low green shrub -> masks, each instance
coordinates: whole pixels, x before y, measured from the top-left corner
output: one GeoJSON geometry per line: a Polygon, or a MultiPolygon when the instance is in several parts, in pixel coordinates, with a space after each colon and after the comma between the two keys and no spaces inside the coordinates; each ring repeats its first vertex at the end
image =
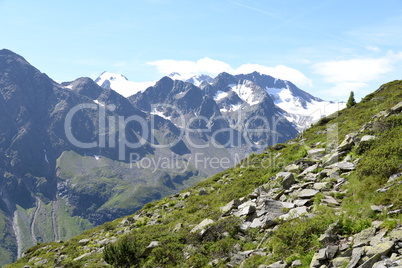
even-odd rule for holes
{"type": "Polygon", "coordinates": [[[268,241],[268,248],[272,251],[274,259],[283,259],[291,256],[295,254],[301,255],[305,255],[320,248],[320,244],[318,240],[319,237],[336,218],[333,212],[327,208],[320,207],[316,209],[318,215],[312,218],[298,218],[280,225],[278,229],[268,241]]]}
{"type": "Polygon", "coordinates": [[[142,249],[140,245],[134,236],[124,236],[114,243],[108,245],[104,248],[103,255],[104,260],[109,264],[117,268],[118,267],[128,268],[131,267],[139,267],[141,260],[142,249]]]}
{"type": "Polygon", "coordinates": [[[337,225],[338,231],[339,229],[340,234],[345,235],[349,235],[358,233],[367,228],[371,227],[371,219],[367,218],[352,218],[342,214],[339,219],[337,225]]]}

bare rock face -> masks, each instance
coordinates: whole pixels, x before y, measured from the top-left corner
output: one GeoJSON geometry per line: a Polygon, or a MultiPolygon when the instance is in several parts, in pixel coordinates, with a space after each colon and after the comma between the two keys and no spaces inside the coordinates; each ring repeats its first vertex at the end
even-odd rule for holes
{"type": "Polygon", "coordinates": [[[200,232],[201,234],[205,231],[205,227],[206,227],[211,224],[215,222],[211,219],[204,219],[203,221],[192,229],[191,232],[192,233],[200,232]]]}
{"type": "Polygon", "coordinates": [[[357,142],[358,141],[357,134],[358,133],[352,133],[347,135],[346,135],[345,139],[342,142],[338,147],[337,150],[339,152],[347,151],[351,149],[357,142]]]}
{"type": "Polygon", "coordinates": [[[402,102],[399,102],[398,104],[391,108],[391,110],[390,114],[394,114],[401,113],[402,111],[402,102]]]}
{"type": "Polygon", "coordinates": [[[279,172],[276,176],[276,178],[281,178],[282,180],[282,186],[284,189],[288,189],[297,181],[294,178],[294,177],[293,173],[289,172],[279,172]]]}

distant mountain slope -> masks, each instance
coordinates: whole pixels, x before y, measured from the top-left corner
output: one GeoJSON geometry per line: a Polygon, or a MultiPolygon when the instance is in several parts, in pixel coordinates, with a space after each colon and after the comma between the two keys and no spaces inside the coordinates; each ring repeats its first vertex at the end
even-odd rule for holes
{"type": "Polygon", "coordinates": [[[282,110],[277,108],[274,104],[270,96],[266,93],[260,98],[263,98],[261,102],[256,102],[254,106],[246,103],[241,109],[227,112],[219,107],[220,101],[214,97],[219,90],[214,87],[214,81],[212,85],[206,84],[200,88],[190,83],[179,80],[173,80],[168,77],[164,77],[155,84],[155,86],[147,88],[144,92],[140,92],[128,98],[133,105],[144,112],[159,115],[170,121],[179,128],[185,130],[186,135],[194,132],[190,129],[199,128],[203,129],[204,137],[214,138],[229,151],[236,151],[240,150],[247,153],[253,150],[261,150],[272,144],[279,142],[283,142],[293,137],[298,133],[295,127],[282,116],[282,110]]]}
{"type": "Polygon", "coordinates": [[[242,107],[255,105],[265,101],[267,99],[266,95],[268,94],[276,106],[284,111],[283,115],[288,120],[296,125],[298,130],[300,131],[308,127],[313,123],[317,122],[320,118],[333,113],[346,107],[345,103],[339,103],[324,101],[300,89],[289,81],[282,80],[273,78],[273,77],[255,72],[248,74],[232,75],[225,73],[218,75],[211,84],[212,88],[205,86],[211,95],[215,94],[214,98],[221,104],[220,107],[224,111],[230,111],[237,110],[242,107]]]}

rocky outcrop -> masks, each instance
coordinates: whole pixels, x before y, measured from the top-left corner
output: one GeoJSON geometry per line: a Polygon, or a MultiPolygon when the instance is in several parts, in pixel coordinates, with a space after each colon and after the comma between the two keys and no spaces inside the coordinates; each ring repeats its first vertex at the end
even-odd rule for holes
{"type": "Polygon", "coordinates": [[[331,267],[338,268],[343,267],[352,268],[357,267],[361,268],[382,267],[398,267],[402,266],[402,226],[389,232],[387,229],[379,227],[381,223],[375,222],[373,227],[364,230],[356,234],[340,246],[337,242],[339,241],[333,241],[333,244],[319,250],[314,256],[309,267],[331,267]]]}

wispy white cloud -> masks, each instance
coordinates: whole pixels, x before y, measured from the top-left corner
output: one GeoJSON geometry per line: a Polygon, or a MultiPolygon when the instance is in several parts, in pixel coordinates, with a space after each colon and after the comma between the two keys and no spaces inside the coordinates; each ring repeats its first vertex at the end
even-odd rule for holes
{"type": "Polygon", "coordinates": [[[212,59],[207,57],[194,61],[163,60],[148,62],[148,65],[155,66],[162,75],[167,75],[173,72],[178,72],[183,77],[190,77],[197,74],[207,74],[211,76],[215,76],[222,72],[227,72],[233,74],[247,74],[256,71],[260,73],[272,76],[279,79],[288,80],[300,87],[312,86],[312,81],[301,72],[293,68],[282,65],[280,65],[273,67],[256,64],[244,64],[234,69],[231,65],[222,61],[212,59]]]}
{"type": "Polygon", "coordinates": [[[314,72],[322,76],[325,82],[332,84],[332,87],[328,90],[323,90],[331,96],[341,96],[345,97],[351,91],[361,92],[361,94],[365,93],[370,82],[374,81],[391,72],[395,63],[402,60],[402,52],[397,53],[388,52],[385,56],[377,58],[363,58],[344,60],[321,62],[313,65],[314,72]]]}
{"type": "Polygon", "coordinates": [[[319,74],[323,76],[325,81],[331,83],[352,82],[356,81],[366,82],[374,80],[379,78],[383,74],[387,73],[392,70],[391,61],[387,58],[379,58],[377,59],[357,59],[334,61],[330,61],[318,63],[314,65],[315,73],[319,74]]]}
{"type": "Polygon", "coordinates": [[[367,46],[366,49],[373,52],[380,52],[381,50],[379,47],[375,46],[367,46]]]}

